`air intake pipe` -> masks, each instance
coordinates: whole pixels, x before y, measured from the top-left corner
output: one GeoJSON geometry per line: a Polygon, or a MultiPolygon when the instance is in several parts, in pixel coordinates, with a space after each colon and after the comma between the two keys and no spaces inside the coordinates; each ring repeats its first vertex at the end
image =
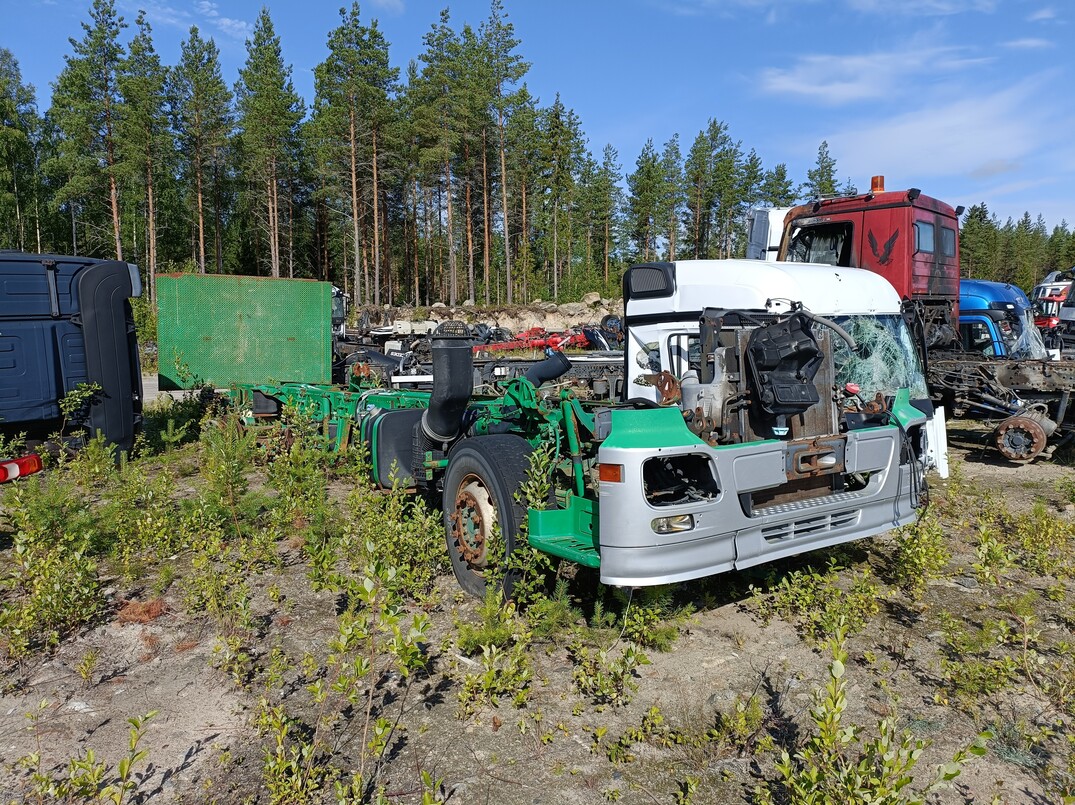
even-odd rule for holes
{"type": "Polygon", "coordinates": [[[532,366],[525,372],[524,376],[535,388],[539,387],[544,383],[559,378],[571,369],[571,363],[562,352],[553,352],[548,358],[532,366]]]}
{"type": "Polygon", "coordinates": [[[453,441],[459,434],[464,413],[473,391],[473,354],[470,340],[466,337],[452,336],[437,336],[432,342],[433,387],[428,406],[421,419],[421,431],[433,444],[453,441]]]}

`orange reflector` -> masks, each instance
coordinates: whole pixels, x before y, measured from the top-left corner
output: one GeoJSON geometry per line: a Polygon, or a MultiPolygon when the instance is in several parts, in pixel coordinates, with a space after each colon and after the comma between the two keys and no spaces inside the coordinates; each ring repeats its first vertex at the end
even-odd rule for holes
{"type": "Polygon", "coordinates": [[[871,193],[881,193],[885,191],[884,179],[884,175],[876,175],[871,178],[871,193]]]}
{"type": "Polygon", "coordinates": [[[623,479],[623,465],[613,464],[605,464],[603,463],[599,465],[599,480],[602,482],[607,482],[622,483],[623,479]]]}

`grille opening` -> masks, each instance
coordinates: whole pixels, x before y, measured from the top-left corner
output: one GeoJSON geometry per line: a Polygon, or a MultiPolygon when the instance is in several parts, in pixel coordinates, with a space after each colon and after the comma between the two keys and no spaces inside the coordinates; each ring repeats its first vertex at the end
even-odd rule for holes
{"type": "Polygon", "coordinates": [[[642,470],[644,493],[648,503],[656,507],[677,505],[714,499],[721,493],[709,457],[695,454],[651,458],[644,462],[642,470]]]}

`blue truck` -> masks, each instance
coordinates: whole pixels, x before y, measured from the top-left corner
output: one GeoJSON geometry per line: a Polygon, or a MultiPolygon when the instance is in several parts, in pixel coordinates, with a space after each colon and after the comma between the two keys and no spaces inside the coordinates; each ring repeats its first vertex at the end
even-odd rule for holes
{"type": "Polygon", "coordinates": [[[109,443],[124,451],[130,450],[141,423],[143,395],[134,320],[130,299],[142,294],[138,266],[122,262],[83,257],[0,251],[0,435],[26,434],[30,439],[46,438],[65,426],[78,426],[93,434],[100,432],[109,443]],[[82,386],[93,385],[99,389],[87,406],[65,423],[59,404],[66,394],[82,386]]]}
{"type": "Polygon", "coordinates": [[[978,353],[991,357],[1006,357],[1015,359],[1044,360],[1051,357],[1035,324],[1033,307],[1027,295],[1018,287],[1007,283],[975,279],[961,279],[959,287],[959,328],[963,348],[969,352],[978,353]]]}

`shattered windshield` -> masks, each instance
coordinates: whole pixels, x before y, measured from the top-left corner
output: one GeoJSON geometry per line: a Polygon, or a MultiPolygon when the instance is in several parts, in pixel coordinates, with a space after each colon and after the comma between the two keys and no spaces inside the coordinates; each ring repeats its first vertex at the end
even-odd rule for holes
{"type": "Polygon", "coordinates": [[[1017,313],[1013,313],[1014,324],[1008,320],[999,321],[1000,328],[1008,356],[1014,358],[1032,360],[1043,360],[1048,358],[1048,353],[1041,336],[1040,332],[1034,323],[1034,314],[1032,308],[1027,308],[1017,313]]]}
{"type": "Polygon", "coordinates": [[[854,354],[841,338],[834,336],[832,340],[837,384],[844,385],[850,383],[858,385],[864,398],[869,399],[879,392],[888,397],[894,396],[899,388],[908,388],[911,399],[923,399],[928,397],[925,379],[910,331],[902,317],[897,314],[832,317],[834,321],[846,330],[855,339],[859,350],[854,354]]]}
{"type": "Polygon", "coordinates": [[[838,222],[799,228],[794,234],[789,246],[786,261],[791,262],[818,263],[843,266],[850,266],[852,235],[852,224],[838,222]]]}

